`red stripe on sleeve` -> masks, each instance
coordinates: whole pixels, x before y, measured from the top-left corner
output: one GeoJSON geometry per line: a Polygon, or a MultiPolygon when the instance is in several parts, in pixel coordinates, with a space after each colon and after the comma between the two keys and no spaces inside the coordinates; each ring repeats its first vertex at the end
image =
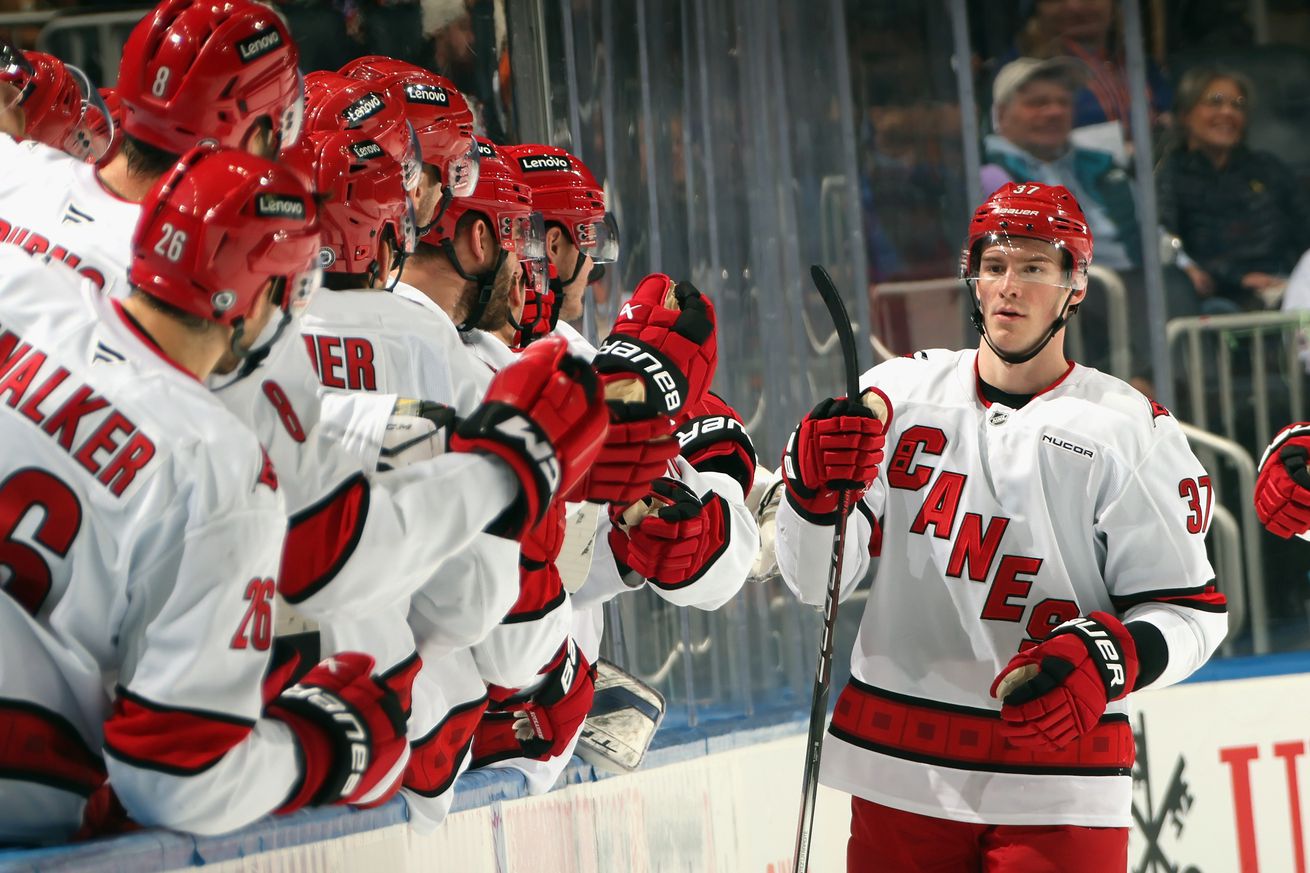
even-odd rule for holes
{"type": "Polygon", "coordinates": [[[285,541],[279,581],[279,592],[291,604],[302,602],[320,590],[334,578],[356,549],[368,514],[370,490],[368,480],[361,474],[351,477],[324,499],[291,517],[285,541]]]}
{"type": "Polygon", "coordinates": [[[17,700],[0,700],[0,776],[47,785],[84,796],[90,796],[105,780],[104,762],[92,752],[76,729],[58,714],[37,705],[17,700]]]}
{"type": "Polygon", "coordinates": [[[176,775],[195,775],[214,765],[231,749],[246,739],[253,727],[253,722],[215,713],[169,707],[147,700],[120,688],[114,703],[114,712],[104,725],[105,748],[114,757],[137,766],[176,775]]]}

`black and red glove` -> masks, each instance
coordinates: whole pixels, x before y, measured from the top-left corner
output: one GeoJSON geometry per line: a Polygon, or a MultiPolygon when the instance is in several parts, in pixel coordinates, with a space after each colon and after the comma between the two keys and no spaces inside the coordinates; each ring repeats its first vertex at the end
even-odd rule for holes
{"type": "Polygon", "coordinates": [[[610,508],[614,525],[609,534],[609,544],[623,576],[629,568],[658,586],[675,587],[697,579],[723,550],[727,541],[729,519],[724,499],[712,491],[700,498],[682,482],[669,478],[655,480],[648,499],[664,505],[625,532],[620,526],[622,508],[617,506],[610,508]]]}
{"type": "Polygon", "coordinates": [[[595,671],[570,637],[547,669],[545,682],[526,699],[509,697],[485,713],[474,734],[472,767],[476,768],[507,759],[520,757],[543,760],[562,754],[579,730],[591,707],[594,696],[595,671]]]}
{"type": "Polygon", "coordinates": [[[757,461],[755,449],[740,417],[734,409],[711,390],[699,403],[685,408],[676,422],[676,435],[679,442],[681,454],[697,471],[719,473],[730,476],[741,485],[743,494],[749,494],[754,484],[757,461]]]}
{"type": "Polygon", "coordinates": [[[679,444],[674,435],[672,419],[664,415],[627,420],[632,404],[610,402],[610,423],[604,444],[592,466],[569,499],[583,499],[595,503],[609,503],[629,506],[647,494],[653,481],[667,472],[669,462],[679,454],[679,444]]]}
{"type": "Polygon", "coordinates": [[[668,275],[656,273],[648,276],[639,283],[633,295],[622,307],[609,336],[603,341],[593,362],[596,369],[604,377],[638,376],[646,387],[647,415],[675,415],[686,406],[698,402],[712,383],[717,362],[716,319],[712,303],[689,282],[675,283],[668,275]],[[671,300],[677,308],[666,308],[666,300],[671,300]]]}
{"type": "Polygon", "coordinates": [[[375,660],[361,653],[341,653],[323,661],[293,686],[282,692],[266,709],[266,716],[286,722],[296,737],[302,752],[303,767],[301,783],[278,812],[285,813],[307,805],[327,805],[341,803],[380,803],[398,791],[409,749],[406,737],[406,719],[396,691],[370,676],[375,660]]]}
{"type": "Polygon", "coordinates": [[[852,491],[849,506],[858,501],[876,478],[883,459],[884,425],[865,403],[842,398],[821,400],[791,434],[783,458],[782,470],[788,500],[802,517],[816,524],[830,525],[836,523],[839,490],[852,491]]]}
{"type": "Polygon", "coordinates": [[[1096,727],[1104,713],[1108,702],[1122,698],[1135,688],[1140,673],[1136,641],[1122,622],[1112,615],[1098,611],[1059,625],[1043,642],[1014,656],[992,683],[991,694],[1003,701],[1001,733],[1016,747],[1047,747],[1059,750],[1096,727]]]}
{"type": "Polygon", "coordinates": [[[602,446],[608,425],[608,414],[595,372],[581,359],[569,354],[566,340],[552,335],[530,345],[514,362],[495,374],[480,405],[458,425],[450,440],[450,450],[479,452],[494,455],[508,464],[522,485],[520,498],[491,524],[489,532],[518,539],[543,517],[554,495],[568,493],[591,465],[602,446]]]}
{"type": "Polygon", "coordinates": [[[1310,459],[1310,424],[1297,424],[1285,429],[1276,436],[1264,453],[1254,493],[1254,501],[1259,520],[1271,532],[1286,539],[1310,531],[1310,471],[1306,468],[1310,459]]]}

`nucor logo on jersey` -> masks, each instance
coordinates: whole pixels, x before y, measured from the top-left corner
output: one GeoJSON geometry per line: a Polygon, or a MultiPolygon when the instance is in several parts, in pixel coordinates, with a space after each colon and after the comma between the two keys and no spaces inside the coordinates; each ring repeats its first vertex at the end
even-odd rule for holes
{"type": "Polygon", "coordinates": [[[410,83],[405,85],[404,90],[407,100],[411,102],[445,106],[449,105],[449,97],[444,87],[420,83],[410,83]]]}
{"type": "Polygon", "coordinates": [[[1077,618],[1068,622],[1063,626],[1082,634],[1091,640],[1104,661],[1109,674],[1107,678],[1109,695],[1113,699],[1126,685],[1126,675],[1118,644],[1102,626],[1093,619],[1077,618]]]}
{"type": "Polygon", "coordinates": [[[281,36],[277,30],[273,29],[265,32],[259,33],[237,43],[237,50],[242,63],[248,63],[269,53],[283,44],[281,36]]]}
{"type": "Polygon", "coordinates": [[[597,356],[610,355],[630,362],[638,366],[642,372],[646,373],[657,389],[663,393],[662,400],[665,411],[671,413],[681,407],[683,399],[675,377],[664,361],[649,351],[622,338],[613,338],[605,341],[598,350],[597,356]]]}
{"type": "Polygon", "coordinates": [[[513,415],[495,424],[496,430],[513,440],[522,444],[538,467],[538,471],[552,493],[557,489],[561,476],[560,466],[552,446],[540,433],[534,424],[521,415],[513,415]]]}
{"type": "Polygon", "coordinates": [[[385,105],[381,95],[374,92],[370,92],[346,107],[341,113],[341,117],[347,121],[350,126],[355,126],[381,111],[385,105]]]}
{"type": "Polygon", "coordinates": [[[357,143],[353,143],[350,147],[351,152],[359,159],[364,160],[377,158],[383,156],[383,150],[374,140],[365,140],[357,143]]]}
{"type": "Polygon", "coordinates": [[[1042,434],[1041,441],[1064,449],[1076,454],[1084,456],[1090,459],[1094,457],[1095,451],[1062,439],[1055,438],[1048,434],[1042,434]]]}
{"type": "Polygon", "coordinates": [[[354,793],[369,763],[370,755],[368,742],[369,736],[357,713],[336,696],[322,688],[297,684],[282,692],[282,696],[301,700],[321,710],[343,728],[344,735],[349,742],[350,762],[350,773],[340,791],[340,797],[348,797],[354,793]]]}
{"type": "Polygon", "coordinates": [[[304,201],[299,198],[293,196],[270,193],[266,193],[258,195],[255,206],[256,215],[260,217],[292,218],[304,220],[306,214],[306,207],[304,201]]]}
{"type": "Polygon", "coordinates": [[[571,163],[564,157],[553,155],[544,155],[542,156],[525,156],[518,159],[521,168],[524,172],[545,171],[567,171],[571,169],[571,163]]]}

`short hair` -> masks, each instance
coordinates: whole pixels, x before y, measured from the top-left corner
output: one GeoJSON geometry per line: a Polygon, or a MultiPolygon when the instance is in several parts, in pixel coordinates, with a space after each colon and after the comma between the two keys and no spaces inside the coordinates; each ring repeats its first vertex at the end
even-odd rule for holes
{"type": "Polygon", "coordinates": [[[145,142],[129,134],[124,133],[121,149],[126,159],[129,172],[134,175],[148,177],[158,177],[168,173],[179,160],[180,156],[145,142]]]}
{"type": "Polygon", "coordinates": [[[190,331],[200,334],[206,333],[218,326],[218,322],[185,311],[137,287],[133,287],[129,295],[140,300],[152,309],[173,319],[190,331]]]}

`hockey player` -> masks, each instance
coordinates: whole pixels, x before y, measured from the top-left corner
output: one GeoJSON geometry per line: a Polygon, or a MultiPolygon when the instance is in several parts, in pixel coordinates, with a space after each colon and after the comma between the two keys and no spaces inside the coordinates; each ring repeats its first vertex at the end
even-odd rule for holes
{"type": "Polygon", "coordinates": [[[109,111],[85,74],[78,68],[43,52],[20,52],[0,42],[0,81],[6,82],[19,91],[15,105],[23,114],[23,129],[18,138],[35,140],[62,151],[80,160],[95,163],[109,148],[112,138],[112,123],[109,111]]]}
{"type": "Polygon", "coordinates": [[[227,832],[269,813],[314,804],[382,801],[394,790],[407,755],[402,711],[394,694],[370,677],[371,658],[349,654],[324,662],[280,695],[260,693],[270,648],[271,609],[285,520],[276,475],[256,440],[202,385],[220,358],[276,314],[279,299],[313,277],[318,238],[313,198],[293,173],[240,151],[203,149],[189,154],[147,196],[135,238],[129,298],[112,302],[70,272],[4,248],[0,300],[0,392],[9,401],[0,407],[0,524],[5,542],[0,621],[3,777],[0,781],[0,843],[63,840],[99,813],[106,776],[127,812],[139,823],[201,833],[227,832]]]}
{"type": "Polygon", "coordinates": [[[465,99],[449,80],[409,63],[381,56],[366,56],[350,62],[341,68],[340,74],[364,81],[379,81],[404,95],[405,113],[415,131],[421,147],[425,185],[416,206],[419,237],[426,234],[454,197],[466,197],[473,193],[478,180],[478,150],[473,133],[473,116],[465,99]]]}
{"type": "Polygon", "coordinates": [[[296,49],[282,19],[271,8],[251,0],[164,0],[134,28],[124,48],[116,89],[124,115],[121,151],[100,170],[35,142],[16,143],[0,135],[0,149],[7,171],[0,183],[0,241],[16,245],[33,254],[59,259],[112,295],[126,296],[131,234],[140,213],[139,201],[161,176],[171,169],[179,156],[203,140],[269,157],[297,137],[303,110],[296,49]]]}
{"type": "Polygon", "coordinates": [[[1212,486],[1170,413],[1116,379],[1065,360],[1063,327],[1084,297],[1093,243],[1080,207],[1063,187],[1006,184],[991,195],[972,216],[961,269],[974,294],[974,323],[982,337],[977,350],[921,352],[877,366],[862,376],[863,397],[821,401],[793,433],[784,456],[785,499],[777,514],[777,558],[784,579],[805,603],[822,604],[840,489],[853,494],[841,590],[847,596],[872,564],[875,573],[851,661],[852,677],[837,703],[822,762],[821,781],[853,795],[847,870],[1117,870],[1126,867],[1134,745],[1126,698],[1132,691],[1177,683],[1206,661],[1226,632],[1226,608],[1204,550],[1212,486]]]}

